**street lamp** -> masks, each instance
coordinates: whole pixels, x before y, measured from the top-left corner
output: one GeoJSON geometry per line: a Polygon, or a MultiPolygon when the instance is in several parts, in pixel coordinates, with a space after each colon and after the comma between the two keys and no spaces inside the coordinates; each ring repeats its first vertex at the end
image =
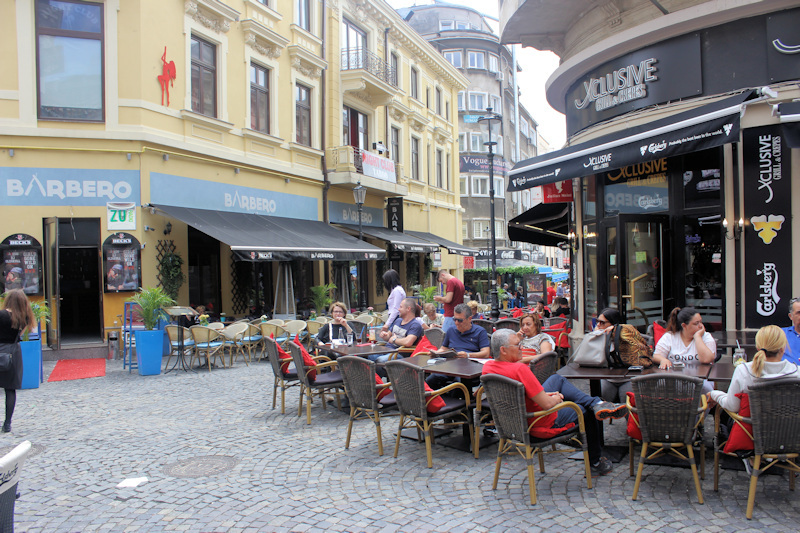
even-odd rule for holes
{"type": "MultiPolygon", "coordinates": [[[[362,210],[366,194],[366,188],[361,185],[360,180],[357,185],[353,190],[354,201],[357,205],[358,211],[359,241],[363,241],[363,233],[362,210]]],[[[366,307],[366,299],[363,282],[364,278],[363,271],[363,261],[358,261],[357,265],[359,298],[358,305],[361,311],[366,307]]]]}
{"type": "Polygon", "coordinates": [[[496,282],[496,240],[495,217],[495,204],[494,173],[493,166],[494,152],[493,148],[496,143],[492,141],[492,120],[500,121],[502,117],[498,114],[493,112],[492,107],[486,109],[487,115],[480,117],[478,122],[488,122],[489,140],[484,145],[488,146],[489,186],[490,208],[490,234],[491,238],[490,261],[491,266],[490,270],[491,274],[490,287],[491,309],[491,316],[493,320],[499,319],[500,314],[496,282]]]}

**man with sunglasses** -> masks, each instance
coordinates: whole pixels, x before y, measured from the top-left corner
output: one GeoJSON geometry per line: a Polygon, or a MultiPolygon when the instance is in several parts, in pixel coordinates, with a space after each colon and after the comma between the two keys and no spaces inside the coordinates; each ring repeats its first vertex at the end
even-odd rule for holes
{"type": "Polygon", "coordinates": [[[783,359],[800,365],[800,298],[794,298],[790,301],[789,308],[789,317],[792,322],[791,326],[783,328],[789,345],[788,349],[784,353],[783,359]]]}
{"type": "MultiPolygon", "coordinates": [[[[438,353],[453,350],[459,358],[468,357],[486,359],[491,356],[489,339],[485,329],[471,324],[472,310],[467,304],[462,303],[455,306],[453,320],[455,327],[449,329],[445,334],[442,346],[438,353]]],[[[431,374],[426,380],[429,386],[435,389],[441,388],[453,379],[441,374],[431,374]]]]}

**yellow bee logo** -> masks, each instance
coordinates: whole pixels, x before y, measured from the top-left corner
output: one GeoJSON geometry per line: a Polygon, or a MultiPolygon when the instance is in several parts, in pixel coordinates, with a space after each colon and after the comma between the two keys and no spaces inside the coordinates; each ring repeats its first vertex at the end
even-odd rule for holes
{"type": "Polygon", "coordinates": [[[768,245],[772,242],[781,228],[785,218],[783,215],[776,215],[770,214],[751,217],[750,222],[764,243],[768,245]]]}

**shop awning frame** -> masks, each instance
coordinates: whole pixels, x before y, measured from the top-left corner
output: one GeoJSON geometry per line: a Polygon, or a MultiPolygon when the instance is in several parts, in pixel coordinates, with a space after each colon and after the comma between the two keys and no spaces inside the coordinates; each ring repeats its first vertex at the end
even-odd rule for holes
{"type": "Polygon", "coordinates": [[[568,241],[569,215],[570,203],[552,203],[550,204],[540,204],[510,220],[508,224],[508,237],[511,241],[524,242],[545,246],[557,246],[561,243],[568,241]]]}
{"type": "Polygon", "coordinates": [[[783,131],[787,144],[791,148],[800,148],[800,101],[777,104],[783,131]]]}
{"type": "Polygon", "coordinates": [[[288,261],[297,259],[342,261],[383,259],[386,255],[385,251],[351,236],[321,221],[276,217],[246,213],[229,212],[159,205],[154,205],[162,214],[178,220],[230,246],[237,261],[288,261]]]}
{"type": "MultiPolygon", "coordinates": [[[[363,226],[362,231],[364,235],[377,239],[385,241],[391,245],[393,249],[408,252],[431,253],[439,250],[439,245],[402,232],[395,231],[391,229],[377,226],[363,226]]],[[[339,223],[335,225],[357,234],[359,231],[359,225],[339,223]]]]}
{"type": "Polygon", "coordinates": [[[754,95],[756,91],[748,90],[737,95],[662,119],[607,135],[518,163],[509,174],[508,191],[519,191],[546,184],[608,171],[639,163],[706,149],[737,141],[739,137],[740,119],[742,104],[754,95]]]}
{"type": "Polygon", "coordinates": [[[448,253],[465,256],[475,256],[479,253],[477,249],[470,248],[431,233],[425,232],[405,230],[405,233],[412,236],[431,242],[446,249],[448,253]]]}

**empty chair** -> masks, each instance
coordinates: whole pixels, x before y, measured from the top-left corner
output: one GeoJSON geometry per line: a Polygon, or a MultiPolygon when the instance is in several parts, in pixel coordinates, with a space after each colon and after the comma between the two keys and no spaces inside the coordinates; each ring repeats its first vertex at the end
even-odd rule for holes
{"type": "Polygon", "coordinates": [[[305,336],[305,331],[307,326],[305,321],[301,320],[291,320],[283,324],[283,327],[290,336],[293,337],[299,334],[301,339],[305,336]]]}
{"type": "Polygon", "coordinates": [[[274,338],[275,341],[284,348],[289,339],[289,336],[285,329],[280,325],[267,322],[260,325],[261,333],[264,338],[274,338]]]}
{"type": "Polygon", "coordinates": [[[268,322],[266,323],[282,326],[284,325],[284,320],[280,319],[271,319],[266,321],[268,322]]]}
{"type": "Polygon", "coordinates": [[[14,514],[18,483],[24,463],[31,449],[31,442],[26,440],[18,445],[0,459],[0,479],[2,479],[2,484],[0,484],[0,531],[9,533],[13,533],[14,529],[14,514]]]}
{"type": "Polygon", "coordinates": [[[233,366],[234,357],[240,354],[248,365],[248,359],[245,353],[245,347],[243,342],[243,338],[249,326],[246,322],[237,322],[221,330],[222,335],[224,336],[226,340],[225,344],[229,354],[229,366],[233,366]]]}
{"type": "Polygon", "coordinates": [[[260,326],[249,324],[243,335],[241,341],[243,345],[248,351],[248,360],[251,360],[253,351],[257,349],[260,360],[263,350],[263,337],[261,333],[260,326]],[[262,346],[262,350],[258,349],[262,346]]]}
{"type": "Polygon", "coordinates": [[[225,328],[225,327],[224,323],[220,322],[211,322],[213,323],[209,323],[207,327],[208,327],[215,330],[220,331],[225,328]]]}
{"type": "MultiPolygon", "coordinates": [[[[179,340],[179,329],[182,326],[173,325],[168,325],[165,327],[170,343],[170,350],[165,367],[165,371],[169,366],[170,360],[173,354],[179,356],[180,345],[179,340]]],[[[187,355],[191,356],[191,354],[194,350],[194,340],[190,329],[188,328],[182,327],[183,333],[184,356],[187,355]]]]}
{"type": "Polygon", "coordinates": [[[279,386],[281,389],[281,414],[285,414],[285,392],[288,388],[301,385],[295,368],[289,365],[291,359],[281,361],[276,343],[274,339],[267,337],[264,339],[265,351],[274,375],[273,396],[273,401],[272,408],[275,409],[277,392],[279,386]]]}
{"type": "Polygon", "coordinates": [[[429,328],[430,329],[425,330],[424,334],[427,339],[432,344],[437,348],[441,348],[444,338],[444,333],[442,329],[437,327],[429,328]]]}
{"type": "Polygon", "coordinates": [[[375,319],[374,315],[362,314],[357,316],[356,316],[354,320],[365,324],[368,326],[373,325],[375,321],[375,319]]]}
{"type": "Polygon", "coordinates": [[[211,358],[217,358],[221,359],[224,368],[224,338],[220,332],[209,327],[201,326],[192,326],[190,329],[195,342],[195,349],[193,359],[196,357],[199,363],[201,357],[205,357],[207,362],[209,371],[211,370],[211,358]]]}
{"type": "Polygon", "coordinates": [[[306,323],[307,328],[306,329],[307,334],[306,338],[309,348],[316,346],[316,341],[319,330],[323,327],[324,324],[316,320],[311,320],[306,323]]]}
{"type": "Polygon", "coordinates": [[[529,367],[536,377],[539,383],[543,383],[558,370],[558,353],[555,351],[550,351],[542,354],[529,364],[529,367]]]}
{"type": "Polygon", "coordinates": [[[302,414],[304,395],[306,399],[307,424],[311,425],[311,403],[314,395],[320,396],[323,409],[327,409],[326,393],[333,394],[337,400],[337,406],[340,406],[340,391],[344,387],[341,374],[337,369],[336,361],[316,362],[327,358],[317,356],[314,366],[305,363],[301,349],[296,343],[289,342],[290,354],[297,370],[297,374],[301,384],[298,414],[298,418],[302,414]],[[334,371],[322,373],[322,371],[329,368],[334,371]]]}
{"type": "Polygon", "coordinates": [[[351,313],[347,313],[345,316],[345,319],[349,321],[349,320],[353,320],[355,319],[355,315],[351,313]]]}

